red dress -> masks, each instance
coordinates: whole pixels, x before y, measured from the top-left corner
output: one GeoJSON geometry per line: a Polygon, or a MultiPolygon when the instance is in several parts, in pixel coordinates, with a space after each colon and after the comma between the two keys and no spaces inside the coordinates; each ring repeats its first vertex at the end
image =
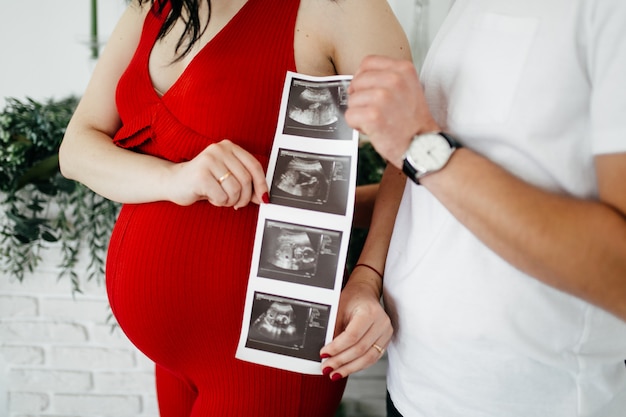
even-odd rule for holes
{"type": "MultiPolygon", "coordinates": [[[[120,326],[132,342],[156,364],[157,389],[160,412],[162,417],[227,417],[332,416],[339,404],[346,381],[331,382],[328,377],[304,375],[249,363],[235,359],[253,246],[258,207],[254,203],[243,209],[219,208],[202,201],[185,208],[169,202],[155,202],[146,204],[127,204],[123,206],[111,238],[107,262],[107,290],[112,310],[120,326]]],[[[155,93],[148,72],[148,58],[164,19],[154,11],[148,14],[136,53],[117,87],[117,103],[123,126],[113,139],[118,146],[177,162],[190,160],[209,144],[228,138],[254,154],[266,169],[275,131],[286,70],[295,71],[294,34],[299,0],[249,0],[235,17],[196,56],[175,84],[161,98],[155,93]]]]}

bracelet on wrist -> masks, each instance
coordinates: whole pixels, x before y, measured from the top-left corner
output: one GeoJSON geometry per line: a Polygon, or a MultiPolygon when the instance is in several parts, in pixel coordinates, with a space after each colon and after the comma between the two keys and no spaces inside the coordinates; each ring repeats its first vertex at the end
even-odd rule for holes
{"type": "Polygon", "coordinates": [[[363,267],[368,268],[379,276],[382,281],[383,279],[383,274],[373,267],[367,264],[363,263],[356,263],[358,264],[354,265],[353,270],[360,266],[363,267]]]}

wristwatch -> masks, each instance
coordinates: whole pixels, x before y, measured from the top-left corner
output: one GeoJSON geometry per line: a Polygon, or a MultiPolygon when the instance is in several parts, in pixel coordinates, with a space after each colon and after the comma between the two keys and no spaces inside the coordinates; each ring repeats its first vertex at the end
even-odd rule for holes
{"type": "Polygon", "coordinates": [[[404,156],[403,167],[403,172],[412,180],[417,184],[420,184],[420,179],[429,174],[440,170],[445,166],[453,153],[456,149],[461,147],[460,143],[454,138],[448,134],[441,132],[430,132],[422,134],[415,135],[404,156]]]}

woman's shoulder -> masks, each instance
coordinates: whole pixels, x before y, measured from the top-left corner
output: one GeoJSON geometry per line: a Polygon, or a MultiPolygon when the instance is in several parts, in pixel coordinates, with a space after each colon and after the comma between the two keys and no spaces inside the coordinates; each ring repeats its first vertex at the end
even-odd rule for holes
{"type": "Polygon", "coordinates": [[[410,47],[404,31],[386,0],[301,0],[298,21],[298,28],[306,32],[306,36],[312,37],[315,41],[317,50],[327,55],[337,73],[350,74],[354,72],[363,58],[368,55],[379,54],[410,59],[410,47]]]}

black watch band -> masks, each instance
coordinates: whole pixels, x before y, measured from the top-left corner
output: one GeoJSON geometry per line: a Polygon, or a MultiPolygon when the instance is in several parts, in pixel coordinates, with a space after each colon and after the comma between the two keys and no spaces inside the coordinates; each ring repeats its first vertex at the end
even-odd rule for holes
{"type": "MultiPolygon", "coordinates": [[[[421,185],[418,177],[418,172],[409,160],[405,157],[402,168],[403,173],[415,183],[421,185]]],[[[435,132],[439,135],[445,139],[453,150],[463,147],[454,137],[443,132],[435,132]]]]}
{"type": "Polygon", "coordinates": [[[417,177],[417,172],[410,162],[405,158],[403,161],[403,165],[402,170],[405,175],[415,183],[419,185],[420,185],[419,179],[417,177]]]}
{"type": "Polygon", "coordinates": [[[442,132],[438,132],[438,134],[445,138],[451,146],[452,147],[457,149],[462,147],[462,145],[452,136],[446,133],[442,132]]]}

